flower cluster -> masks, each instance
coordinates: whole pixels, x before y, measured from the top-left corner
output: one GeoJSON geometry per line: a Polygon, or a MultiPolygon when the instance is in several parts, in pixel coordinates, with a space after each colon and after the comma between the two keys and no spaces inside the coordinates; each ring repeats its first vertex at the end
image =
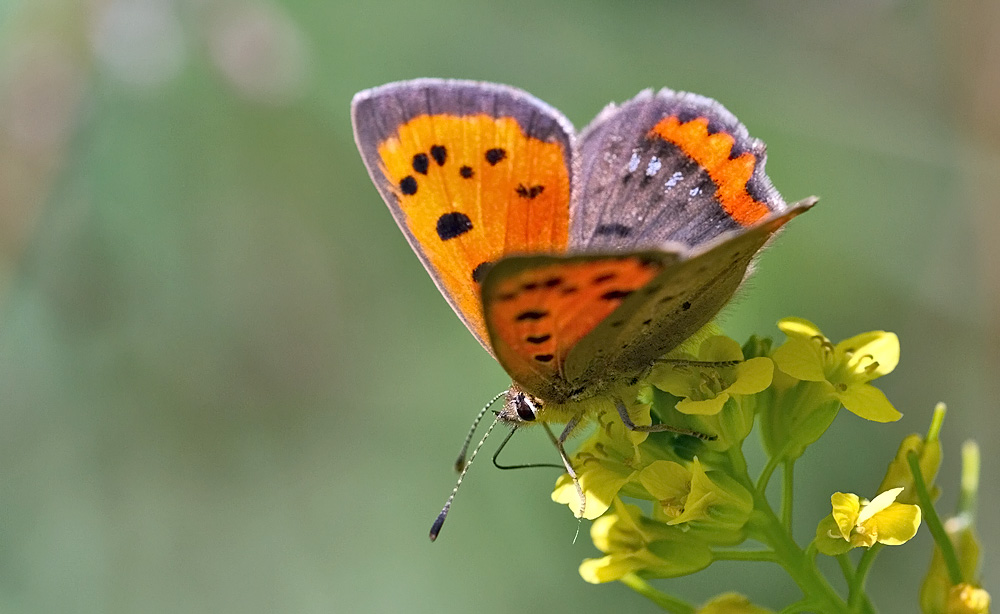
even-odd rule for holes
{"type": "MultiPolygon", "coordinates": [[[[814,325],[804,319],[788,318],[778,323],[786,341],[774,349],[769,339],[753,338],[742,346],[725,336],[711,336],[664,357],[625,403],[634,424],[661,423],[671,430],[648,433],[628,430],[615,412],[600,414],[592,434],[570,458],[585,498],[582,517],[593,520],[590,537],[604,556],[584,560],[579,572],[587,582],[598,583],[620,580],[648,596],[656,592],[645,580],[696,573],[716,560],[772,560],[782,565],[805,593],[801,608],[821,612],[845,611],[849,606],[872,612],[862,589],[871,557],[863,557],[852,574],[848,558],[841,561],[852,593],[843,599],[822,578],[813,560],[817,553],[843,557],[855,547],[874,553],[882,546],[903,544],[915,535],[921,523],[920,492],[936,494],[934,481],[942,454],[937,437],[943,409],[927,437],[913,435],[905,439],[871,502],[854,494],[837,492],[831,496],[831,514],[818,523],[815,540],[806,548],[799,547],[790,536],[792,505],[791,465],[827,430],[841,407],[870,422],[896,421],[902,416],[871,381],[894,370],[899,360],[899,343],[895,334],[874,330],[834,344],[814,325]],[[769,459],[757,478],[751,478],[741,447],[756,424],[769,459]],[[786,473],[781,513],[772,509],[765,493],[772,473],[781,466],[786,473]],[[756,551],[743,546],[750,539],[767,547],[756,551]],[[700,439],[683,434],[694,431],[707,437],[700,439]]],[[[685,605],[674,608],[686,612],[767,612],[739,595],[726,593],[697,608],[685,605]]],[[[970,581],[961,589],[952,581],[934,589],[935,603],[982,603],[989,596],[970,581]]],[[[561,476],[551,497],[578,515],[581,508],[577,487],[568,475],[561,476]]],[[[674,598],[662,594],[656,601],[674,603],[674,598]]]]}

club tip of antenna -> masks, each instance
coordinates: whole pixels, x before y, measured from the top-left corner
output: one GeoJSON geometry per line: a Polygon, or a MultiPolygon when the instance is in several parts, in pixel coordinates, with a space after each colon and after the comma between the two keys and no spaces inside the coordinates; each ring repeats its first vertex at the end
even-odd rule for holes
{"type": "Polygon", "coordinates": [[[430,531],[429,536],[431,541],[434,542],[437,538],[440,532],[446,517],[446,513],[442,512],[436,519],[433,524],[430,531]]]}
{"type": "Polygon", "coordinates": [[[466,458],[465,454],[461,454],[456,460],[454,464],[454,470],[458,473],[462,472],[465,466],[466,462],[466,458]]]}

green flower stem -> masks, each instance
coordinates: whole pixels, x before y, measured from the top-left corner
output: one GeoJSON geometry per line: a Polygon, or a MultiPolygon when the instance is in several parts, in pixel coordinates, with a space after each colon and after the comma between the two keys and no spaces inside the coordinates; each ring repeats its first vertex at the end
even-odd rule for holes
{"type": "Polygon", "coordinates": [[[725,560],[740,561],[753,561],[778,562],[778,558],[775,552],[766,550],[762,551],[728,550],[712,551],[713,561],[725,560]]]}
{"type": "MultiPolygon", "coordinates": [[[[813,556],[800,548],[771,507],[762,489],[758,488],[754,492],[754,511],[748,523],[750,533],[773,549],[775,561],[782,567],[801,589],[806,597],[803,603],[808,602],[810,611],[840,614],[846,610],[846,604],[820,573],[813,560],[813,556]]],[[[734,447],[729,450],[728,457],[732,466],[732,476],[747,485],[753,485],[747,473],[747,465],[741,449],[734,447]]]]}
{"type": "Polygon", "coordinates": [[[814,563],[795,542],[771,508],[766,499],[758,494],[754,497],[756,513],[750,518],[755,530],[775,551],[778,562],[820,612],[839,613],[846,611],[847,605],[819,572],[814,563]]]}
{"type": "Polygon", "coordinates": [[[817,606],[811,600],[804,600],[789,605],[781,610],[779,614],[796,614],[804,612],[813,612],[817,606]]]}
{"type": "Polygon", "coordinates": [[[946,414],[946,405],[940,402],[936,404],[929,429],[925,441],[930,442],[937,441],[942,427],[944,418],[946,414]]]}
{"type": "Polygon", "coordinates": [[[694,606],[682,600],[662,592],[652,586],[645,580],[634,573],[630,573],[622,577],[619,581],[659,606],[663,610],[677,614],[694,614],[696,610],[694,606]]]}
{"type": "Polygon", "coordinates": [[[786,459],[783,463],[782,505],[781,512],[782,523],[785,527],[787,531],[791,532],[792,521],[793,503],[794,473],[794,459],[786,459]]]}
{"type": "Polygon", "coordinates": [[[855,569],[848,553],[843,553],[835,557],[840,567],[842,573],[846,582],[850,585],[853,581],[855,573],[855,569]]]}
{"type": "Polygon", "coordinates": [[[849,586],[849,598],[848,603],[851,612],[862,612],[866,600],[865,585],[868,572],[878,553],[884,545],[880,543],[876,543],[864,552],[859,562],[849,586]]]}
{"type": "Polygon", "coordinates": [[[741,449],[737,446],[733,446],[727,452],[727,459],[731,467],[730,475],[738,481],[749,490],[753,490],[753,483],[749,476],[746,460],[741,449]]]}
{"type": "Polygon", "coordinates": [[[961,568],[952,543],[934,507],[920,468],[918,456],[914,451],[907,454],[907,460],[910,467],[921,510],[925,521],[937,546],[941,552],[949,575],[949,579],[953,586],[963,581],[961,568]]]}
{"type": "MultiPolygon", "coordinates": [[[[855,576],[856,570],[850,557],[846,552],[837,556],[836,559],[840,567],[846,582],[850,586],[854,580],[855,576]]],[[[875,614],[875,609],[866,593],[865,592],[863,607],[864,614],[875,614]]]]}
{"type": "Polygon", "coordinates": [[[814,538],[809,544],[805,550],[805,556],[813,565],[816,558],[818,551],[816,544],[816,539],[814,538]]]}
{"type": "Polygon", "coordinates": [[[963,444],[961,452],[962,461],[961,480],[961,488],[957,506],[957,513],[967,519],[971,525],[975,520],[980,470],[980,457],[979,448],[975,441],[969,440],[963,444]]]}
{"type": "Polygon", "coordinates": [[[758,478],[755,490],[760,493],[764,493],[765,492],[772,474],[781,462],[781,455],[776,455],[770,458],[758,478]]]}

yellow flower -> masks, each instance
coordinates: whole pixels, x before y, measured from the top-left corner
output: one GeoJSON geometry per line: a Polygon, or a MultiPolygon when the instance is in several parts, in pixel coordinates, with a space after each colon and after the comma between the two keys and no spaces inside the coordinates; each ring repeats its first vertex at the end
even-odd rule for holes
{"type": "MultiPolygon", "coordinates": [[[[591,520],[599,517],[609,508],[621,489],[637,475],[642,461],[638,445],[647,438],[648,433],[628,431],[615,411],[609,411],[597,416],[598,429],[579,449],[571,460],[585,497],[585,505],[582,517],[591,520]]],[[[558,478],[551,496],[553,501],[568,505],[575,515],[579,514],[580,501],[576,487],[568,474],[564,474],[558,478]]],[[[633,403],[628,410],[634,423],[641,425],[651,424],[650,405],[646,403],[633,403]]]]}
{"type": "Polygon", "coordinates": [[[739,543],[744,537],[742,530],[753,509],[752,494],[723,472],[713,472],[711,478],[696,456],[689,468],[674,461],[659,460],[652,463],[641,471],[638,476],[640,483],[659,504],[653,516],[671,526],[682,525],[711,543],[739,543]]]}
{"type": "Polygon", "coordinates": [[[829,555],[837,555],[855,547],[870,547],[877,543],[888,545],[899,545],[906,542],[916,534],[921,518],[920,506],[894,502],[896,498],[904,489],[900,487],[881,493],[869,502],[851,493],[835,493],[831,498],[832,514],[819,523],[816,544],[819,551],[829,555]]]}
{"type": "Polygon", "coordinates": [[[616,500],[614,511],[596,520],[591,527],[591,535],[594,545],[606,555],[602,558],[584,560],[578,571],[585,581],[596,584],[617,580],[630,573],[641,572],[644,577],[673,577],[692,573],[708,566],[713,558],[707,544],[680,529],[643,517],[638,507],[624,504],[616,500]]]}
{"type": "Polygon", "coordinates": [[[967,583],[961,583],[951,588],[948,597],[945,614],[988,614],[991,600],[989,593],[985,590],[967,583]]]}
{"type": "Polygon", "coordinates": [[[745,596],[735,593],[724,593],[713,598],[701,606],[696,612],[696,614],[773,614],[772,610],[756,606],[745,596]]]}
{"type": "Polygon", "coordinates": [[[743,354],[737,342],[725,336],[712,336],[702,342],[697,356],[671,356],[682,361],[686,359],[701,362],[738,362],[731,366],[695,367],[682,363],[663,363],[654,368],[648,381],[660,389],[682,399],[675,407],[679,412],[691,415],[716,415],[733,394],[743,395],[754,394],[765,389],[770,385],[773,371],[773,364],[769,358],[759,357],[743,361],[743,354]]]}
{"type": "Polygon", "coordinates": [[[922,477],[930,492],[932,498],[936,498],[938,489],[934,483],[941,461],[942,453],[939,434],[945,411],[944,403],[939,403],[935,409],[934,418],[926,438],[918,434],[907,435],[901,443],[894,458],[888,465],[885,476],[877,491],[883,492],[896,487],[904,487],[904,492],[896,499],[902,503],[918,503],[918,498],[915,489],[913,475],[907,457],[912,452],[917,455],[922,477]]]}
{"type": "Polygon", "coordinates": [[[799,380],[824,383],[845,408],[863,418],[878,422],[897,421],[901,416],[881,391],[867,383],[892,371],[899,362],[899,341],[895,334],[882,331],[873,331],[854,336],[835,345],[812,323],[800,318],[785,318],[777,324],[789,339],[774,352],[773,360],[781,371],[799,380]]]}

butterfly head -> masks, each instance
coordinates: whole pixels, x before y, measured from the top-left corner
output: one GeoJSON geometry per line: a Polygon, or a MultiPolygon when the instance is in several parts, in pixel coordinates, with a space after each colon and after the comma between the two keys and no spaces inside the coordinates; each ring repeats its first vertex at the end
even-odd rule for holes
{"type": "Polygon", "coordinates": [[[507,391],[503,407],[498,414],[498,421],[515,426],[531,423],[536,421],[544,405],[540,399],[524,391],[516,384],[512,384],[507,391]]]}

